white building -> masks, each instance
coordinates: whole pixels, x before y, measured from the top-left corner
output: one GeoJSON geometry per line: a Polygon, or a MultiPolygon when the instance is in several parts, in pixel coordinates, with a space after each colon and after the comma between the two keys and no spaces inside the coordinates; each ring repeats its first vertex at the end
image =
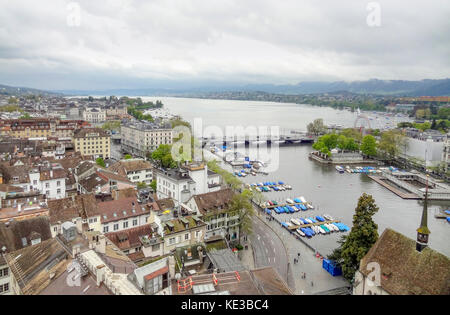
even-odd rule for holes
{"type": "MultiPolygon", "coordinates": [[[[3,295],[12,295],[13,293],[10,286],[10,280],[11,282],[10,275],[10,270],[8,265],[2,253],[1,252],[0,254],[0,296],[3,295]]],[[[0,253],[1,249],[0,247],[0,253]]]]}
{"type": "Polygon", "coordinates": [[[195,213],[202,216],[202,220],[207,224],[206,230],[205,241],[212,240],[216,240],[219,238],[225,238],[229,241],[236,241],[239,237],[239,214],[235,211],[230,211],[229,207],[233,198],[234,194],[230,188],[220,190],[204,194],[193,195],[187,202],[186,205],[195,213]]]}
{"type": "Polygon", "coordinates": [[[124,198],[116,200],[100,202],[97,204],[98,208],[98,212],[100,216],[102,233],[116,232],[148,224],[154,220],[151,217],[152,214],[147,207],[138,203],[136,197],[131,197],[129,198],[124,198]]]}
{"type": "Polygon", "coordinates": [[[133,183],[143,183],[150,184],[153,179],[153,169],[151,164],[143,159],[129,159],[127,160],[122,160],[110,166],[108,169],[120,175],[125,176],[133,183]]]}
{"type": "Polygon", "coordinates": [[[147,153],[155,150],[162,144],[172,144],[173,140],[173,130],[169,128],[161,128],[160,126],[150,122],[134,122],[121,125],[121,142],[122,150],[141,157],[145,157],[147,153]]]}
{"type": "Polygon", "coordinates": [[[106,111],[105,111],[100,108],[86,108],[83,112],[83,119],[91,123],[100,123],[106,121],[106,111]]]}
{"type": "Polygon", "coordinates": [[[220,175],[208,170],[208,166],[202,163],[200,164],[191,164],[182,166],[180,169],[168,170],[155,170],[155,174],[157,183],[157,195],[158,199],[171,198],[174,200],[176,205],[186,202],[191,197],[196,194],[203,194],[220,190],[221,186],[221,179],[220,175]]]}

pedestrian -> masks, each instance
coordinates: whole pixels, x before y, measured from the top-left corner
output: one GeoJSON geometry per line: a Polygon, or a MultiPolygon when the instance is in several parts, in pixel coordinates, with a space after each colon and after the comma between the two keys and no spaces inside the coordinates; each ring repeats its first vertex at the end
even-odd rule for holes
{"type": "Polygon", "coordinates": [[[311,286],[313,286],[313,281],[311,281],[311,286]]]}
{"type": "Polygon", "coordinates": [[[300,257],[300,253],[298,253],[298,257],[300,257]]]}

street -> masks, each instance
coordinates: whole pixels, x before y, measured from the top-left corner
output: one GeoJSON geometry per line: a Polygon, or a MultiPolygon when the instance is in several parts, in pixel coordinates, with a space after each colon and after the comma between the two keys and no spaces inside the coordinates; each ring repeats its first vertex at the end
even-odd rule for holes
{"type": "Polygon", "coordinates": [[[349,286],[348,282],[342,277],[334,277],[322,268],[322,260],[316,257],[314,252],[303,243],[291,235],[275,221],[266,221],[265,215],[256,215],[253,221],[253,233],[250,238],[254,251],[255,267],[273,266],[296,294],[312,294],[336,289],[349,286]],[[305,279],[301,278],[302,273],[307,274],[305,279]],[[298,263],[294,263],[294,258],[298,258],[298,263]],[[288,255],[287,257],[285,247],[287,250],[288,255]],[[289,264],[289,273],[288,270],[288,262],[289,264]],[[300,258],[297,254],[300,253],[300,258]]]}
{"type": "Polygon", "coordinates": [[[259,217],[255,217],[253,221],[253,233],[250,237],[254,252],[255,265],[257,268],[262,267],[271,266],[275,268],[283,279],[287,282],[290,288],[294,291],[294,284],[291,274],[288,275],[288,258],[286,254],[285,247],[280,239],[268,226],[264,224],[259,217]]]}

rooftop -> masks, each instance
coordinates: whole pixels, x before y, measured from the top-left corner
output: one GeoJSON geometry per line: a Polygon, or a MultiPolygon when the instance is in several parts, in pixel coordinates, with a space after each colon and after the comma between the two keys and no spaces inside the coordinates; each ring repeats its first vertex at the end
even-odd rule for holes
{"type": "Polygon", "coordinates": [[[131,198],[126,198],[115,200],[100,202],[97,203],[98,208],[102,223],[115,221],[146,214],[150,212],[147,208],[139,204],[136,197],[129,197],[131,198]]]}
{"type": "Polygon", "coordinates": [[[30,246],[14,252],[5,255],[11,271],[14,275],[23,294],[28,295],[34,295],[38,294],[43,290],[55,279],[65,272],[69,262],[68,255],[56,239],[50,239],[36,245],[30,246]]]}
{"type": "Polygon", "coordinates": [[[193,197],[197,206],[199,210],[202,214],[207,214],[214,211],[222,210],[226,210],[229,206],[235,193],[231,189],[227,188],[228,189],[224,189],[204,194],[194,195],[193,197]]]}
{"type": "Polygon", "coordinates": [[[428,247],[421,252],[417,251],[415,241],[391,229],[386,229],[377,241],[361,261],[359,271],[368,276],[369,272],[366,266],[371,262],[376,262],[380,264],[382,274],[381,281],[381,287],[390,294],[401,295],[450,295],[450,259],[444,255],[428,247]]]}

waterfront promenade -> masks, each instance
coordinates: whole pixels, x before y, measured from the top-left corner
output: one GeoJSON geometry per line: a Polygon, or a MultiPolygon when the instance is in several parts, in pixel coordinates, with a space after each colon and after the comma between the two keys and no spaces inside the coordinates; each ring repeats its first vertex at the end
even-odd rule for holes
{"type": "MultiPolygon", "coordinates": [[[[258,223],[251,240],[255,247],[261,245],[261,238],[265,243],[268,238],[269,242],[263,250],[269,255],[275,249],[276,243],[272,244],[270,239],[274,240],[279,239],[283,246],[276,251],[280,253],[274,258],[268,257],[266,261],[269,265],[274,266],[278,271],[283,273],[281,277],[286,277],[288,285],[297,294],[314,294],[347,287],[351,285],[341,276],[335,278],[322,268],[322,260],[316,257],[316,253],[311,247],[297,239],[292,235],[277,222],[274,220],[269,221],[266,215],[261,211],[257,211],[257,216],[253,221],[261,221],[264,225],[261,229],[261,224],[258,223]],[[294,258],[299,258],[299,262],[294,265],[294,258]],[[301,278],[302,273],[306,273],[306,279],[301,278]],[[297,254],[300,253],[300,258],[297,254]]],[[[258,254],[255,254],[255,266],[262,267],[264,263],[263,259],[258,260],[258,254]]],[[[265,254],[258,253],[260,256],[265,254]]]]}

